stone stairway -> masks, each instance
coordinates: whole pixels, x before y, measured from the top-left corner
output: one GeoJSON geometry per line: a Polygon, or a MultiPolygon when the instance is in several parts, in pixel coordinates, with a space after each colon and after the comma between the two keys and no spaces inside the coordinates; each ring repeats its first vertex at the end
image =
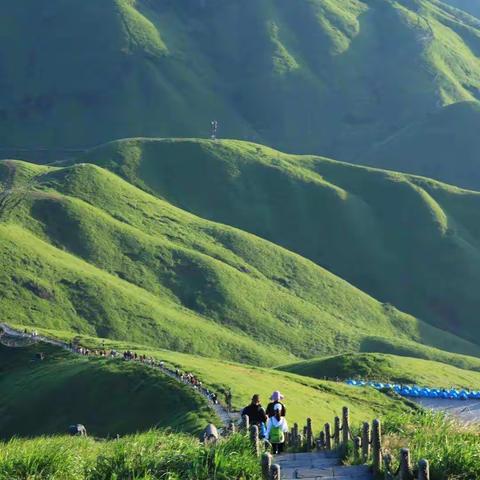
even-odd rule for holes
{"type": "Polygon", "coordinates": [[[373,476],[370,471],[369,467],[365,465],[351,466],[344,466],[340,464],[340,459],[333,453],[315,452],[309,453],[288,453],[275,456],[272,463],[278,464],[281,469],[281,480],[294,479],[317,480],[372,480],[373,476]]]}

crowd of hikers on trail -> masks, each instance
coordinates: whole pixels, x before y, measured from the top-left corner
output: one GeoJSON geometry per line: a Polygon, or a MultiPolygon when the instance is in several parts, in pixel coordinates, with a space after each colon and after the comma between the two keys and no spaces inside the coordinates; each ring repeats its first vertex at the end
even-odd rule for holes
{"type": "MultiPolygon", "coordinates": [[[[184,383],[189,385],[198,390],[211,401],[215,405],[219,405],[218,395],[214,392],[204,387],[202,382],[192,373],[187,372],[183,372],[177,368],[173,369],[166,367],[164,362],[156,360],[152,357],[142,355],[130,350],[125,351],[121,353],[113,349],[109,351],[104,348],[92,350],[70,342],[69,347],[73,352],[85,356],[90,356],[114,358],[122,358],[126,361],[135,361],[156,368],[158,368],[168,373],[184,383]]],[[[225,392],[225,397],[228,408],[231,410],[231,393],[229,390],[225,392]]]]}
{"type": "Polygon", "coordinates": [[[250,425],[258,425],[260,437],[270,443],[272,447],[272,453],[277,454],[283,451],[285,439],[285,433],[288,432],[288,425],[286,419],[286,408],[283,402],[284,396],[278,391],[274,391],[271,395],[269,405],[264,409],[261,404],[260,397],[258,394],[253,395],[251,403],[242,410],[241,415],[248,416],[250,425]]]}

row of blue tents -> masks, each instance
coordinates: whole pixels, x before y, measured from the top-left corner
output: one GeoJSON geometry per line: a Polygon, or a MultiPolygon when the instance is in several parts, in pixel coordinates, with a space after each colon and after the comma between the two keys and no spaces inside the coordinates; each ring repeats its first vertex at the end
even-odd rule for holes
{"type": "Polygon", "coordinates": [[[345,384],[356,386],[367,386],[372,387],[378,390],[389,389],[404,397],[425,398],[433,398],[457,400],[467,400],[476,399],[480,400],[480,391],[468,390],[462,389],[462,390],[451,388],[453,389],[436,389],[424,387],[393,384],[386,384],[372,381],[368,382],[359,380],[348,379],[345,384]]]}

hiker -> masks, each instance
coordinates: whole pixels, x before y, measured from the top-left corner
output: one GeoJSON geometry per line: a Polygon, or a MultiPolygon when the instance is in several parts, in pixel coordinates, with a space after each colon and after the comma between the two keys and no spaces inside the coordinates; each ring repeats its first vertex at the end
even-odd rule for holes
{"type": "Polygon", "coordinates": [[[254,394],[251,399],[251,403],[242,410],[241,415],[247,415],[249,418],[249,424],[259,426],[259,429],[262,430],[262,426],[267,422],[267,416],[265,411],[260,402],[260,398],[259,394],[254,394]]]}
{"type": "Polygon", "coordinates": [[[279,392],[281,391],[274,391],[271,396],[270,398],[271,402],[267,405],[266,413],[268,417],[272,417],[276,414],[274,409],[275,405],[280,405],[281,407],[281,416],[284,417],[286,416],[286,409],[285,405],[280,401],[284,399],[284,396],[279,392]]]}
{"type": "Polygon", "coordinates": [[[284,445],[285,437],[285,433],[288,432],[288,425],[286,419],[281,415],[282,411],[282,403],[278,403],[273,406],[274,415],[268,419],[266,430],[266,437],[272,445],[272,453],[277,454],[282,453],[284,445]]]}

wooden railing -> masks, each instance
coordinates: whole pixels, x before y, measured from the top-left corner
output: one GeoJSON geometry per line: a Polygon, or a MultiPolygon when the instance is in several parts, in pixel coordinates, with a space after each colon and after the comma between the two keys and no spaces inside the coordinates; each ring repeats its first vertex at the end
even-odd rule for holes
{"type": "MultiPolygon", "coordinates": [[[[392,471],[392,457],[390,453],[384,452],[382,445],[382,431],[380,419],[375,419],[371,422],[363,422],[359,435],[353,437],[350,422],[350,416],[348,407],[343,407],[341,418],[336,416],[333,423],[333,433],[331,423],[326,423],[316,439],[314,434],[311,419],[307,418],[305,425],[301,430],[296,422],[290,431],[285,436],[285,448],[295,452],[306,452],[314,450],[321,451],[337,451],[340,457],[346,457],[349,447],[353,448],[354,464],[364,464],[371,463],[374,475],[379,475],[383,470],[386,480],[430,480],[429,465],[428,460],[420,460],[415,473],[411,465],[410,454],[409,450],[405,448],[400,451],[399,466],[396,471],[392,471]]],[[[243,416],[240,429],[249,433],[253,454],[261,458],[262,473],[265,480],[281,480],[280,466],[272,463],[272,455],[268,453],[261,454],[261,441],[259,437],[259,429],[257,425],[250,426],[248,416],[243,416]]]]}
{"type": "Polygon", "coordinates": [[[411,466],[410,453],[409,449],[405,448],[401,450],[398,469],[394,472],[392,469],[392,457],[388,452],[384,456],[384,464],[385,480],[430,480],[429,464],[427,460],[419,460],[416,475],[411,466]]]}

